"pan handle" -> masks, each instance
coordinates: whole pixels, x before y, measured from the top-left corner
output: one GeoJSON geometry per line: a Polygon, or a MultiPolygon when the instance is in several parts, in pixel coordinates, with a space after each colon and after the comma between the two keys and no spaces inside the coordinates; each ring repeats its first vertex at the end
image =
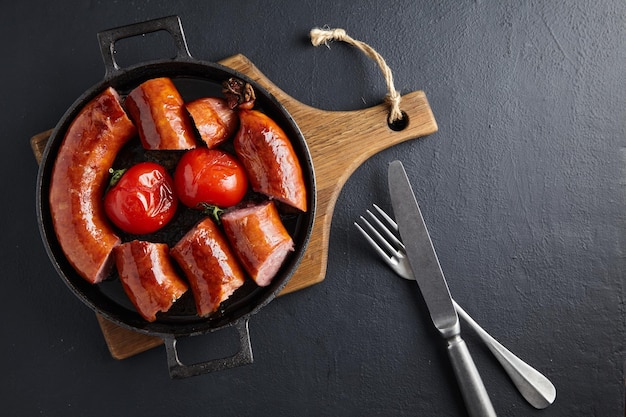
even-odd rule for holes
{"type": "Polygon", "coordinates": [[[105,67],[105,79],[109,79],[116,73],[122,71],[115,59],[115,43],[122,39],[146,34],[163,30],[167,31],[172,37],[175,43],[177,53],[176,60],[186,60],[193,59],[188,49],[180,18],[177,16],[170,16],[119,27],[97,33],[99,44],[105,67]]]}
{"type": "Polygon", "coordinates": [[[179,359],[176,347],[176,336],[163,338],[166,349],[170,377],[174,379],[180,379],[203,374],[237,367],[253,363],[253,357],[247,318],[233,324],[238,332],[239,336],[240,348],[238,352],[232,356],[188,365],[183,364],[179,359]]]}

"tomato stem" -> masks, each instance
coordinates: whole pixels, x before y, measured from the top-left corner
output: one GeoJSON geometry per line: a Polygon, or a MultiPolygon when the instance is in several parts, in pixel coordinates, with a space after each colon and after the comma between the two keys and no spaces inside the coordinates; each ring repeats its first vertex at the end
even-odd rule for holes
{"type": "Polygon", "coordinates": [[[127,170],[128,169],[119,169],[109,168],[109,173],[111,176],[109,183],[109,188],[114,187],[119,181],[123,175],[127,170]]]}
{"type": "Polygon", "coordinates": [[[224,212],[225,210],[215,205],[214,205],[207,203],[199,203],[198,205],[202,210],[203,214],[204,214],[213,218],[219,226],[221,223],[221,216],[224,212]]]}

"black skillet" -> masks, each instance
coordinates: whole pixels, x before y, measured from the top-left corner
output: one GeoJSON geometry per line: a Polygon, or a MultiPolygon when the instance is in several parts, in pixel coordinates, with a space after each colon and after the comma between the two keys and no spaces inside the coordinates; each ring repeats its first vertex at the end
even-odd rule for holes
{"type": "MultiPolygon", "coordinates": [[[[113,29],[97,34],[105,66],[105,78],[89,89],[68,109],[51,134],[42,158],[37,179],[37,211],[40,230],[47,252],[56,270],[74,294],[88,306],[112,322],[138,332],[162,338],[165,343],[170,376],[174,378],[183,378],[251,363],[253,359],[248,325],[249,317],[272,300],[286,284],[298,266],[307,245],[313,227],[315,208],[315,179],[312,161],[306,142],[295,122],[283,106],[268,92],[254,81],[239,72],[218,64],[194,59],[188,50],[180,20],[176,15],[113,29]],[[308,192],[308,211],[304,213],[283,212],[281,216],[295,243],[295,251],[291,254],[269,286],[261,289],[250,280],[223,304],[219,311],[207,318],[197,317],[190,293],[179,300],[168,313],[160,313],[154,323],[146,322],[136,311],[124,293],[115,272],[103,283],[94,286],[81,278],[68,262],[57,240],[52,224],[48,200],[50,177],[58,149],[70,124],[82,107],[107,87],[112,86],[123,96],[142,82],[155,77],[171,77],[186,100],[219,93],[222,82],[233,76],[251,84],[257,93],[256,105],[279,124],[290,138],[303,168],[308,192]],[[208,333],[234,325],[238,332],[240,342],[239,351],[231,357],[186,365],[179,360],[176,344],[178,338],[208,333]],[[121,69],[115,60],[115,43],[122,39],[158,31],[166,31],[173,37],[177,51],[176,58],[148,62],[121,69]]],[[[199,212],[181,208],[172,223],[154,235],[148,236],[148,240],[161,241],[172,245],[198,220],[199,212]]],[[[119,154],[116,164],[127,164],[146,159],[154,159],[171,166],[177,157],[175,153],[148,153],[141,151],[138,140],[134,140],[119,154]]],[[[134,237],[121,235],[123,241],[134,237]]]]}

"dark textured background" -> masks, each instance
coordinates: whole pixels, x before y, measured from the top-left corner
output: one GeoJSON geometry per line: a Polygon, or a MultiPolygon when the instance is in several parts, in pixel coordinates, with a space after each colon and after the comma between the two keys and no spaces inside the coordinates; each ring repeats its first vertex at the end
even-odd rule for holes
{"type": "MultiPolygon", "coordinates": [[[[374,201],[389,209],[385,175],[388,162],[401,158],[414,185],[453,295],[493,336],[547,375],[557,387],[557,402],[546,410],[536,411],[521,398],[495,360],[468,330],[464,334],[500,416],[623,416],[625,319],[624,294],[624,186],[626,182],[626,46],[626,3],[619,1],[336,1],[73,1],[53,2],[24,0],[0,6],[3,96],[0,101],[1,133],[5,147],[1,154],[2,294],[0,415],[97,416],[128,415],[197,416],[456,416],[465,414],[448,360],[414,284],[394,277],[360,239],[351,223],[374,201]],[[31,135],[53,127],[73,100],[103,77],[103,66],[95,35],[100,30],[172,14],[180,15],[192,55],[214,61],[240,52],[248,57],[284,91],[304,103],[327,110],[359,109],[379,104],[386,90],[377,66],[353,48],[337,43],[316,49],[309,44],[308,31],[317,26],[341,27],[378,50],[392,68],[399,91],[425,90],[440,128],[429,137],[401,144],[372,157],[352,175],[339,197],[333,221],[328,272],[325,282],[273,301],[250,320],[254,365],[181,381],[169,380],[162,346],[122,362],[111,359],[93,313],[75,298],[56,275],[41,244],[35,216],[35,185],[37,170],[28,142],[31,135]]],[[[169,40],[149,37],[119,44],[123,64],[162,57],[169,40]]],[[[232,345],[227,332],[183,341],[183,357],[200,360],[232,345]]]]}

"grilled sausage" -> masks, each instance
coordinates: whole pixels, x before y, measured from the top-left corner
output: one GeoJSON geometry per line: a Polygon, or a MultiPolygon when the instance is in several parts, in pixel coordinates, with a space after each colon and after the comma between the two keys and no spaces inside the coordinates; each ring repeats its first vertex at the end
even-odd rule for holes
{"type": "Polygon", "coordinates": [[[125,292],[141,316],[149,322],[155,321],[157,312],[167,312],[173,304],[177,300],[188,290],[188,286],[176,273],[170,258],[167,244],[134,240],[115,247],[113,251],[116,265],[125,292]]]}
{"type": "Polygon", "coordinates": [[[49,197],[51,214],[56,235],[60,245],[68,261],[83,278],[92,283],[98,283],[108,275],[113,262],[111,251],[120,241],[108,222],[105,215],[102,199],[108,180],[108,171],[121,147],[137,133],[135,127],[119,103],[119,96],[113,88],[108,88],[88,103],[79,113],[69,127],[61,144],[52,170],[49,197]]]}
{"type": "Polygon", "coordinates": [[[275,205],[271,200],[261,204],[234,210],[223,214],[221,219],[225,233],[241,263],[248,273],[259,286],[268,286],[289,253],[295,247],[292,240],[282,223],[275,205]]]}
{"type": "Polygon", "coordinates": [[[237,261],[220,229],[209,217],[201,221],[184,236],[170,251],[171,255],[177,262],[185,273],[193,293],[198,314],[203,318],[216,311],[221,303],[231,296],[233,292],[243,284],[245,279],[244,272],[237,261]]]}
{"type": "Polygon", "coordinates": [[[195,100],[185,105],[201,138],[206,144],[208,148],[213,148],[225,141],[236,131],[238,123],[238,118],[236,112],[229,107],[225,99],[214,97],[208,97],[195,100]]]}
{"type": "Polygon", "coordinates": [[[184,101],[170,78],[164,78],[151,79],[141,84],[130,92],[126,98],[125,104],[130,116],[137,126],[142,144],[147,150],[183,150],[196,148],[192,124],[184,107],[184,101]]]}
{"type": "Polygon", "coordinates": [[[256,110],[239,110],[240,126],[234,140],[235,151],[246,170],[253,190],[261,193],[303,211],[307,211],[307,193],[300,164],[298,159],[288,138],[282,129],[268,116],[256,110]]]}

